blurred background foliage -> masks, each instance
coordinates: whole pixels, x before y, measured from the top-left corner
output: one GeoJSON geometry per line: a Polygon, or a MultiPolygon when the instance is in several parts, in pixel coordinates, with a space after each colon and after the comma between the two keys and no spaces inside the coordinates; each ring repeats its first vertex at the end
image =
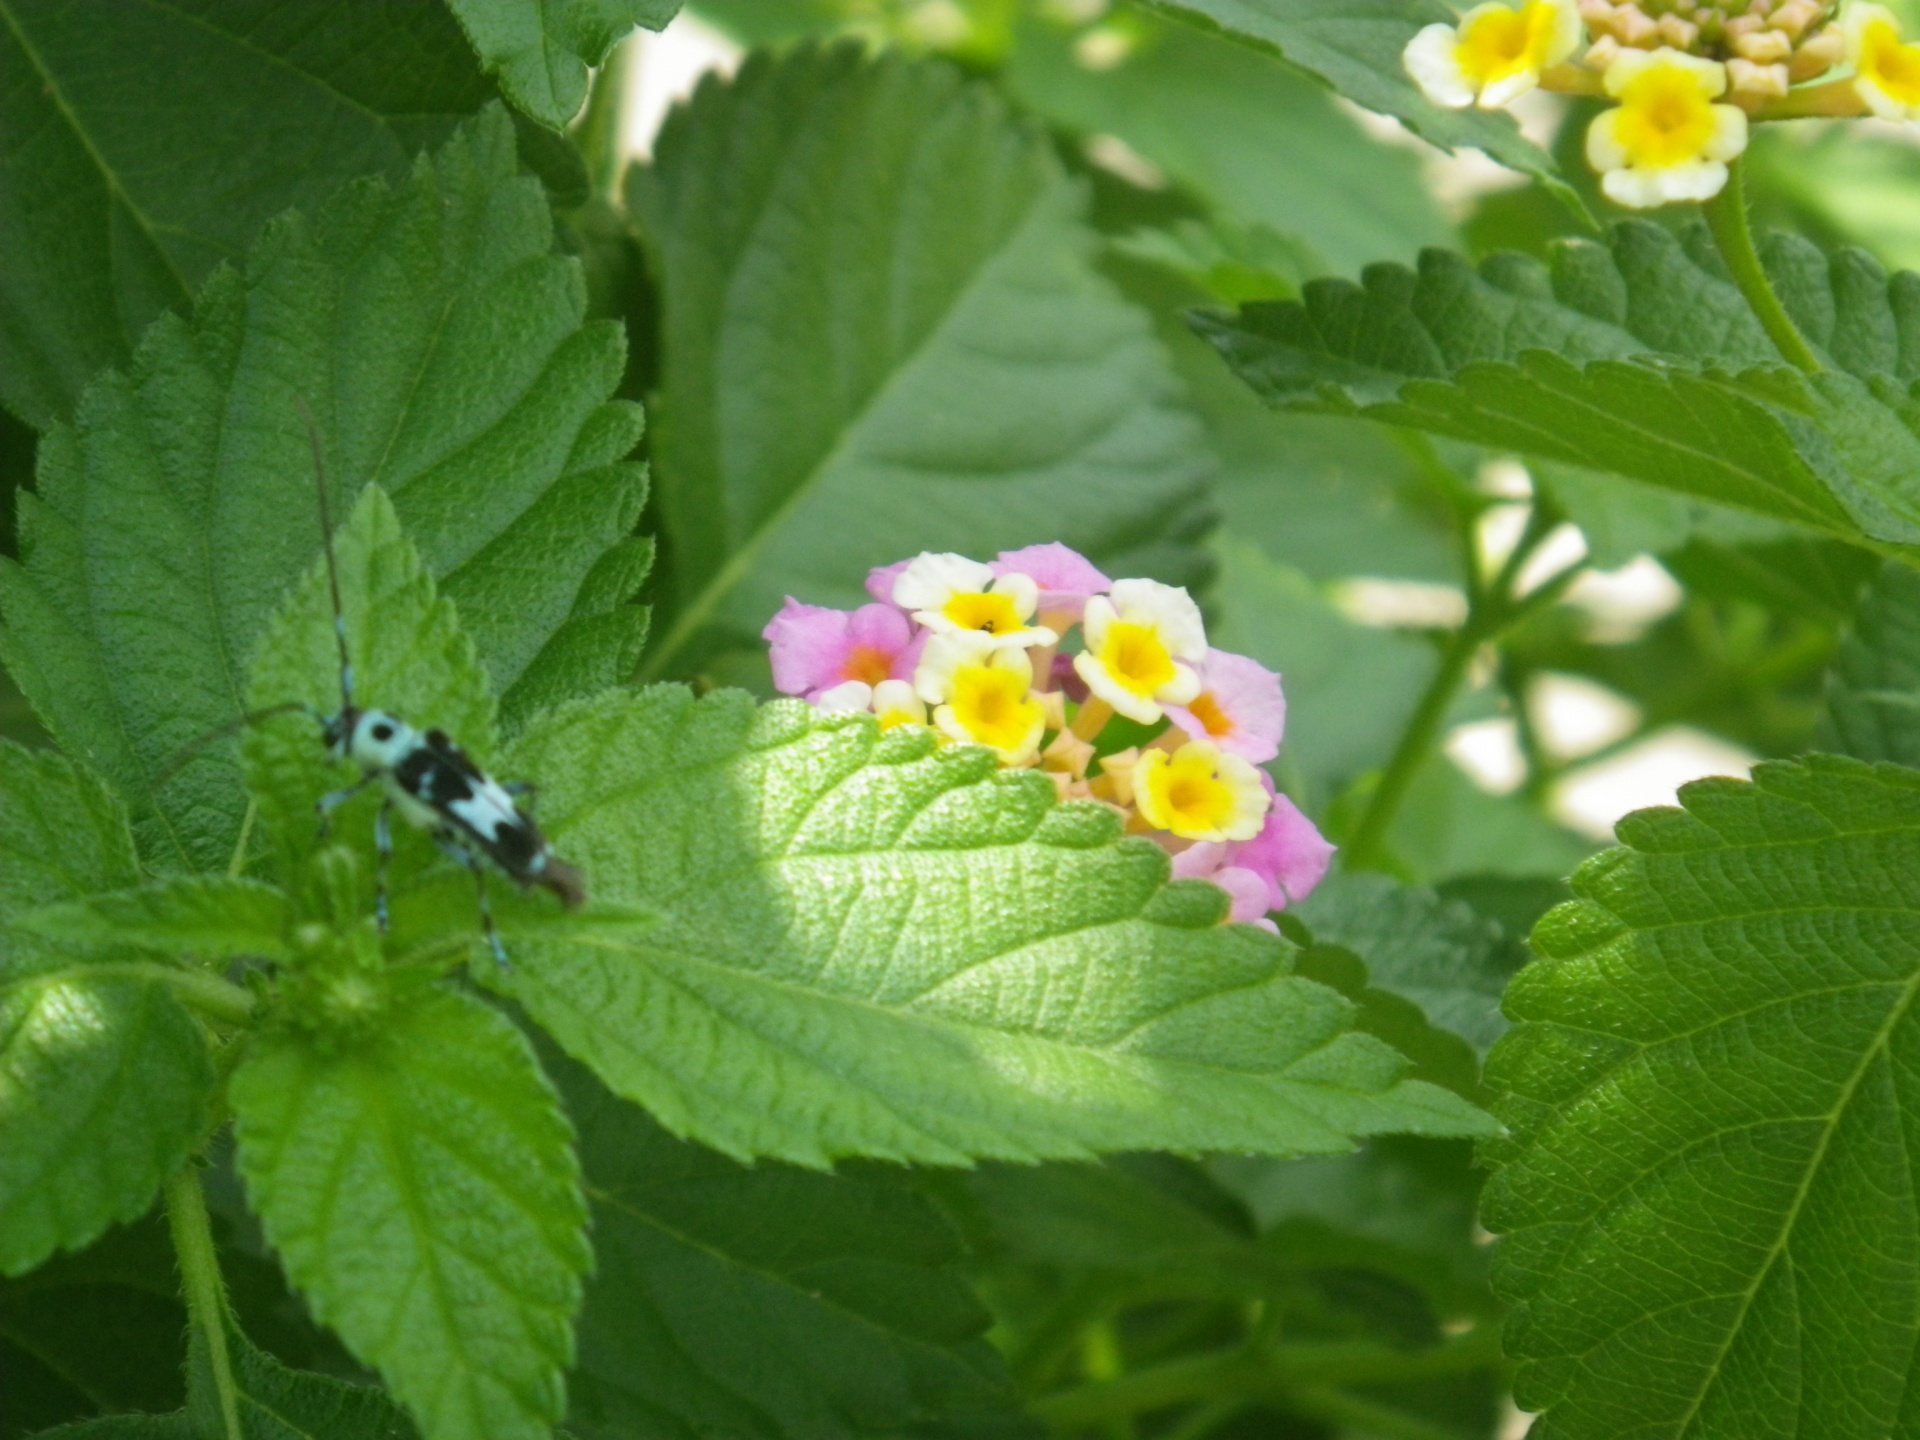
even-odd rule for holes
{"type": "MultiPolygon", "coordinates": [[[[1369,844],[1375,874],[1339,873],[1288,923],[1309,971],[1351,994],[1373,1026],[1436,1078],[1474,1093],[1478,1058],[1499,1032],[1498,993],[1525,956],[1523,936],[1622,812],[1670,795],[1677,781],[1811,746],[1827,674],[1878,561],[1845,545],[1603,476],[1551,470],[1350,420],[1269,412],[1183,324],[1187,308],[1295,295],[1303,283],[1447,245],[1478,257],[1595,233],[1546,188],[1483,161],[1441,155],[1275,58],[1124,0],[699,0],[664,38],[636,38],[601,68],[568,147],[528,129],[522,158],[545,180],[598,312],[625,320],[632,344],[625,392],[659,405],[650,434],[663,541],[650,676],[771,691],[755,628],[783,587],[816,604],[853,602],[871,544],[939,539],[975,552],[1038,540],[1050,504],[1102,563],[1192,585],[1220,642],[1283,672],[1291,715],[1276,778],[1339,840],[1350,837],[1482,590],[1508,564],[1515,594],[1539,599],[1495,636],[1476,636],[1389,829],[1369,844]],[[1050,455],[1061,491],[1012,491],[1014,510],[970,519],[963,496],[924,532],[911,514],[858,527],[899,500],[883,466],[844,460],[861,447],[830,426],[818,439],[842,508],[795,516],[777,494],[736,504],[732,531],[699,528],[712,486],[776,485],[781,455],[755,473],[728,470],[739,450],[799,443],[736,408],[697,434],[687,333],[704,263],[765,238],[720,235],[673,206],[673,141],[627,185],[634,112],[680,78],[659,56],[692,32],[691,53],[720,58],[834,37],[950,63],[997,97],[985,121],[1009,168],[977,195],[956,188],[930,228],[965,232],[1008,186],[1064,197],[1049,223],[1086,271],[1075,300],[1133,357],[1123,377],[1087,371],[1072,398],[1039,385],[1022,400],[1038,414],[1082,401],[1153,412],[1138,484],[1075,511],[1072,455],[1050,455]]],[[[1470,1151],[1460,1145],[1394,1139],[1349,1156],[1293,1162],[1165,1157],[929,1175],[923,1186],[963,1238],[1026,1416],[920,1416],[910,1433],[1431,1440],[1520,1434],[1507,1402],[1470,1151]]],[[[155,1220],[0,1290],[0,1440],[96,1410],[177,1404],[179,1305],[155,1220]],[[122,1338],[110,1374],[92,1369],[101,1327],[122,1338]]],[[[1920,144],[1886,127],[1799,122],[1757,135],[1748,180],[1760,219],[1901,267],[1920,264],[1920,144]]],[[[237,1308],[253,1339],[291,1363],[351,1374],[351,1364],[287,1295],[237,1202],[225,1207],[237,1308]]],[[[0,408],[0,551],[15,554],[13,491],[32,485],[35,428],[0,408]]],[[[1543,95],[1525,116],[1532,135],[1564,158],[1578,151],[1582,108],[1543,95]]],[[[33,716],[0,676],[0,734],[40,744],[33,716]]],[[[958,248],[925,261],[930,283],[974,283],[958,248]]],[[[1602,222],[1617,218],[1576,163],[1563,169],[1602,222]]],[[[755,400],[782,415],[810,415],[817,399],[783,392],[755,400]]],[[[806,370],[808,336],[794,332],[786,355],[806,370]]]]}

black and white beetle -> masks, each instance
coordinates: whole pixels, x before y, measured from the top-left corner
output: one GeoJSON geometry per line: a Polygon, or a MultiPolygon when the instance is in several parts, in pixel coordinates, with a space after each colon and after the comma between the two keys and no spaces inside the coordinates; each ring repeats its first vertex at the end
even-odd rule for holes
{"type": "Polygon", "coordinates": [[[372,784],[381,783],[385,793],[374,825],[378,864],[375,917],[383,934],[388,926],[387,871],[392,849],[390,815],[395,809],[413,826],[427,830],[446,854],[467,866],[474,876],[483,930],[494,957],[503,967],[508,961],[487,901],[483,858],[523,887],[540,886],[552,891],[572,910],[584,903],[585,891],[580,872],[554,854],[545,836],[514,797],[528,793],[530,786],[500,783],[484,773],[448,735],[437,729],[419,731],[388,711],[357,706],[328,507],[323,457],[317,429],[305,404],[301,403],[314,463],[324,550],[341,671],[342,705],[334,716],[310,710],[321,725],[328,756],[360,766],[361,779],[318,800],[322,836],[332,812],[372,784]]]}

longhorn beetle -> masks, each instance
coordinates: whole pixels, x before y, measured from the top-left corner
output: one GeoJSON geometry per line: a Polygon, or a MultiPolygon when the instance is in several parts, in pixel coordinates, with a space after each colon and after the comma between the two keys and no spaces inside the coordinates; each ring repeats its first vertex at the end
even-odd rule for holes
{"type": "Polygon", "coordinates": [[[442,850],[473,872],[482,927],[495,960],[504,967],[508,962],[487,899],[483,857],[522,887],[541,886],[554,892],[569,909],[577,909],[586,899],[580,872],[555,855],[539,828],[514,797],[530,793],[529,785],[498,782],[480,769],[457,743],[439,729],[417,730],[389,711],[356,705],[320,439],[310,411],[302,398],[299,402],[312,453],[335,636],[339,652],[342,704],[334,716],[310,710],[321,725],[326,752],[334,761],[358,764],[362,778],[318,799],[321,835],[325,837],[331,812],[377,781],[385,791],[374,828],[378,859],[375,918],[382,934],[388,927],[387,874],[392,848],[390,817],[395,809],[413,826],[427,830],[442,850]]]}

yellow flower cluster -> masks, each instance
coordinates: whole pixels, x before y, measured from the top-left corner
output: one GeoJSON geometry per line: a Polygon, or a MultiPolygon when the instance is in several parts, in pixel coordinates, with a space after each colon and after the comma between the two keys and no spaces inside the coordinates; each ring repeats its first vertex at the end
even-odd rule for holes
{"type": "Polygon", "coordinates": [[[1416,34],[1403,55],[1407,71],[1433,103],[1448,107],[1504,108],[1536,88],[1607,96],[1619,103],[1596,118],[1587,136],[1587,155],[1610,199],[1633,209],[1710,199],[1727,184],[1729,166],[1747,147],[1749,121],[1872,114],[1892,120],[1920,120],[1920,45],[1905,41],[1897,18],[1883,5],[1856,0],[1839,10],[1830,0],[1492,0],[1466,11],[1455,24],[1432,24],[1416,34]],[[1825,78],[1842,63],[1849,73],[1838,79],[1825,78]]]}

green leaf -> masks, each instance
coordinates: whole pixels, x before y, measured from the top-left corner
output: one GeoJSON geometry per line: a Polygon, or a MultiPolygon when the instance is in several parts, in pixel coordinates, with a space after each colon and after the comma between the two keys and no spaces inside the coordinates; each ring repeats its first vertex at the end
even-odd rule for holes
{"type": "Polygon", "coordinates": [[[562,1058],[554,1069],[581,1137],[599,1271],[587,1289],[568,1430],[587,1439],[663,1433],[821,1439],[921,1432],[932,1424],[1010,1415],[1014,1395],[1002,1362],[981,1337],[989,1322],[960,1269],[964,1253],[950,1225],[905,1179],[877,1170],[826,1175],[773,1164],[750,1168],[669,1136],[635,1107],[610,1095],[581,1067],[562,1058]]]}
{"type": "Polygon", "coordinates": [[[205,1033],[166,988],[152,982],[14,955],[0,969],[0,1133],[0,1274],[21,1274],[58,1249],[86,1245],[114,1221],[135,1218],[150,1205],[162,1179],[182,1162],[205,1133],[213,1079],[205,1033]]]}
{"type": "Polygon", "coordinates": [[[1433,3],[1408,4],[1408,0],[1153,0],[1164,12],[1213,26],[1242,41],[1278,52],[1295,66],[1314,74],[1361,107],[1398,118],[1413,132],[1442,147],[1477,149],[1508,166],[1543,179],[1578,209],[1570,191],[1556,179],[1552,159],[1522,136],[1510,116],[1482,111],[1440,109],[1425,98],[1404,71],[1402,52],[1424,22],[1453,19],[1451,12],[1433,3]]]}
{"type": "Polygon", "coordinates": [[[133,885],[141,878],[124,808],[96,775],[52,752],[30,750],[0,739],[0,920],[10,919],[36,905],[133,885]]]}
{"type": "Polygon", "coordinates": [[[377,172],[400,180],[419,147],[438,143],[491,93],[453,23],[438,5],[369,5],[357,0],[311,0],[296,7],[158,0],[116,11],[109,26],[92,7],[9,0],[0,5],[0,399],[40,428],[69,415],[84,386],[101,368],[126,364],[144,327],[166,309],[185,311],[202,279],[221,261],[238,260],[270,218],[291,205],[312,205],[350,179],[377,172]]]}
{"type": "Polygon", "coordinates": [[[1678,236],[1642,222],[1617,227],[1608,245],[1567,241],[1549,268],[1519,255],[1495,255],[1476,269],[1458,255],[1427,251],[1417,274],[1391,265],[1370,268],[1363,287],[1331,280],[1307,285],[1301,301],[1254,304],[1235,316],[1199,315],[1194,322],[1250,385],[1273,404],[1352,413],[1639,480],[1669,490],[1887,547],[1920,545],[1920,412],[1908,392],[1920,375],[1920,283],[1906,273],[1891,278],[1857,250],[1825,257],[1804,241],[1775,236],[1764,249],[1769,272],[1798,324],[1833,367],[1811,377],[1783,366],[1698,226],[1678,236]]]}
{"type": "Polygon", "coordinates": [[[983,1165],[967,1173],[960,1183],[980,1214],[989,1243],[984,1258],[990,1265],[1018,1264],[1146,1275],[1159,1272],[1178,1288],[1252,1299],[1271,1291],[1273,1276],[1257,1248],[1249,1215],[1198,1168],[1166,1156],[1132,1156],[1101,1164],[1059,1163],[1036,1166],[983,1165]]]}
{"type": "Polygon", "coordinates": [[[709,83],[663,129],[654,168],[632,172],[627,198],[650,243],[662,284],[664,356],[655,451],[670,573],[662,600],[672,621],[650,651],[647,674],[684,673],[718,645],[752,643],[786,593],[820,604],[863,604],[865,570],[929,548],[990,555],[1000,548],[1058,538],[1098,558],[1169,538],[1175,559],[1195,560],[1181,533],[1209,464],[1197,426],[1175,400],[1174,382],[1148,322],[1090,268],[1094,237],[1080,221],[1084,201],[1039,134],[1010,120],[994,93],[945,65],[840,48],[751,58],[731,85],[709,83]]]}
{"type": "Polygon", "coordinates": [[[290,957],[287,932],[291,917],[285,894],[275,887],[242,878],[195,876],[160,881],[137,889],[110,892],[27,912],[14,922],[19,928],[49,940],[96,948],[116,946],[206,960],[222,960],[242,955],[280,961],[290,957]]]}
{"type": "Polygon", "coordinates": [[[1024,108],[1080,136],[1116,136],[1204,205],[1210,215],[1232,222],[1259,222],[1297,238],[1342,274],[1358,274],[1363,264],[1384,259],[1411,260],[1422,245],[1455,243],[1454,231],[1420,177],[1421,157],[1406,147],[1384,145],[1338,104],[1324,86],[1266,52],[1126,4],[1096,23],[1123,36],[1126,48],[1111,66],[1088,68],[1075,54],[1081,38],[1047,14],[1028,12],[1004,64],[1003,83],[1024,108]]]}
{"type": "Polygon", "coordinates": [[[1506,1333],[1521,1407],[1545,1412],[1533,1432],[1546,1440],[1593,1436],[1885,1436],[1913,1428],[1912,1356],[1920,1336],[1920,1237],[1911,1078],[1920,1031],[1913,1002],[1920,985],[1920,916],[1911,881],[1920,866],[1920,776],[1895,767],[1816,756],[1756,766],[1752,783],[1709,779],[1683,788],[1680,808],[1639,812],[1618,825],[1621,843],[1574,874],[1575,901],[1548,914],[1532,937],[1539,960],[1516,977],[1506,1001],[1516,1027],[1494,1048],[1486,1072],[1512,1136],[1488,1152],[1501,1166],[1487,1186],[1482,1221],[1504,1239],[1495,1278],[1516,1305],[1506,1333]]]}
{"type": "Polygon", "coordinates": [[[1888,563],[1860,598],[1851,629],[1827,677],[1825,710],[1817,734],[1818,746],[1871,761],[1885,760],[1911,766],[1920,765],[1920,575],[1903,565],[1888,563]]]}
{"type": "Polygon", "coordinates": [[[1289,975],[1288,947],[1252,927],[1222,926],[1224,894],[1200,881],[1168,886],[1166,854],[1142,839],[1122,840],[1111,810],[1057,803],[1041,776],[996,773],[990,753],[967,746],[934,753],[927,733],[881,738],[874,726],[785,701],[758,711],[739,693],[701,700],[670,686],[574,707],[533,728],[511,753],[515,768],[542,783],[542,819],[557,846],[589,870],[597,898],[661,913],[656,925],[611,927],[595,937],[519,940],[513,970],[486,975],[619,1094],[643,1104],[669,1129],[739,1157],[766,1156],[817,1165],[844,1154],[951,1164],[975,1157],[1070,1157],[1123,1148],[1225,1148],[1294,1153],[1345,1148],[1356,1134],[1399,1129],[1462,1134],[1480,1127],[1478,1112],[1444,1091],[1400,1078],[1404,1062],[1382,1043],[1350,1031],[1351,1007],[1331,991],[1289,975]]]}
{"type": "Polygon", "coordinates": [[[1166,270],[1212,300],[1236,304],[1254,300],[1296,298],[1301,284],[1326,268],[1303,242],[1264,224],[1240,226],[1227,222],[1186,219],[1166,229],[1141,229],[1110,241],[1110,251],[1136,263],[1166,270]]]}
{"type": "Polygon", "coordinates": [[[172,1410],[184,1402],[180,1339],[188,1328],[171,1239],[163,1216],[152,1213],[134,1224],[113,1228],[85,1251],[57,1256],[19,1279],[0,1280],[0,1374],[6,1378],[6,1404],[0,1418],[0,1433],[12,1437],[103,1412],[172,1410]]]}
{"type": "MultiPolygon", "coordinates": [[[[400,186],[368,181],[339,195],[311,218],[291,214],[270,226],[241,272],[221,270],[208,285],[190,322],[167,317],[148,331],[129,373],[107,373],[88,390],[74,425],[43,436],[37,497],[21,496],[21,565],[0,561],[0,656],[63,746],[98,767],[129,802],[149,863],[166,869],[226,867],[246,805],[231,740],[175,769],[181,751],[241,716],[242,672],[282,594],[313,564],[321,546],[313,470],[298,403],[304,397],[318,419],[337,516],[367,482],[384,486],[514,714],[516,681],[540,671],[557,631],[580,681],[600,682],[569,631],[588,612],[645,623],[598,571],[604,556],[630,533],[643,497],[643,472],[620,462],[640,433],[637,407],[608,400],[623,367],[623,335],[613,322],[582,323],[586,293],[577,263],[551,254],[551,218],[537,182],[516,175],[512,125],[498,109],[473,122],[400,186]]],[[[591,644],[632,645],[619,623],[591,644]]],[[[542,700],[557,696],[551,675],[539,682],[542,700]]]]}
{"type": "MultiPolygon", "coordinates": [[[[79,964],[41,943],[13,936],[0,951],[0,1168],[0,1274],[18,1274],[39,1264],[55,1250],[86,1245],[115,1221],[139,1216],[150,1204],[161,1180],[181,1163],[204,1133],[212,1074],[203,1030],[165,988],[128,974],[79,964]]],[[[60,757],[0,742],[0,920],[15,919],[18,908],[87,895],[100,887],[128,885],[138,879],[125,814],[96,778],[60,757]]]]}
{"type": "Polygon", "coordinates": [[[1420,1005],[1393,990],[1370,984],[1369,968],[1360,956],[1348,948],[1323,942],[1304,945],[1296,962],[1296,972],[1326,985],[1348,998],[1356,1007],[1355,1028],[1379,1038],[1411,1061],[1409,1075],[1444,1087],[1477,1102],[1482,1099],[1478,1083],[1478,1058],[1472,1046],[1456,1034],[1432,1024],[1420,1005]]]}
{"type": "Polygon", "coordinates": [[[679,10],[681,0],[447,0],[448,6],[466,32],[486,72],[498,75],[502,89],[520,110],[552,129],[561,130],[572,120],[586,97],[589,67],[600,65],[614,45],[639,25],[658,32],[679,10]]]}
{"type": "Polygon", "coordinates": [[[569,1127],[524,1038],[508,1021],[470,997],[437,988],[418,992],[358,1044],[329,1043],[289,1029],[260,1036],[231,1083],[242,1172],[251,1202],[292,1279],[321,1321],[336,1329],[358,1356],[377,1367],[430,1439],[545,1437],[564,1409],[563,1371],[572,1359],[572,1321],[591,1259],[569,1127]]]}
{"type": "Polygon", "coordinates": [[[1468,1040],[1482,1055],[1508,1028],[1499,1006],[1507,982],[1526,959],[1526,947],[1494,922],[1482,918],[1465,904],[1444,899],[1431,890],[1403,885],[1383,875],[1360,872],[1337,872],[1328,876],[1307,900],[1292,908],[1320,941],[1348,948],[1364,958],[1370,981],[1416,1003],[1431,1022],[1468,1040]]]}

